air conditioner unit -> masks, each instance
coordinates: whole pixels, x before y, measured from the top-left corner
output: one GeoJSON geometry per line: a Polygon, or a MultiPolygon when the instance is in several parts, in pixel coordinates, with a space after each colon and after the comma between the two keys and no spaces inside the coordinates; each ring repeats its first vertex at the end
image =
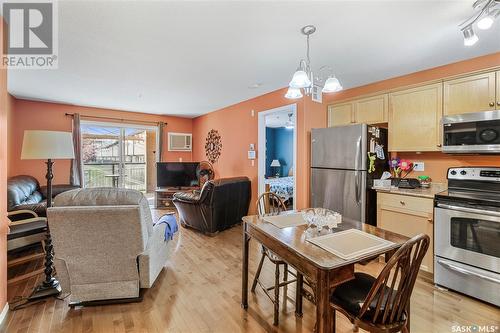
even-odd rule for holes
{"type": "Polygon", "coordinates": [[[168,132],[168,150],[171,151],[191,151],[192,149],[192,134],[188,133],[180,133],[168,132]]]}

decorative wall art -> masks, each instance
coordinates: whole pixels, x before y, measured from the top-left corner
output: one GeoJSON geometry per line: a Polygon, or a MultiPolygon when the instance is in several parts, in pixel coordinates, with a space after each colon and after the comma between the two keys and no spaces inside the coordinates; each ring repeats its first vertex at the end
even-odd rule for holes
{"type": "Polygon", "coordinates": [[[222,146],[221,136],[217,130],[212,129],[208,133],[206,140],[205,148],[206,154],[207,159],[213,164],[214,163],[218,160],[221,154],[222,146]]]}

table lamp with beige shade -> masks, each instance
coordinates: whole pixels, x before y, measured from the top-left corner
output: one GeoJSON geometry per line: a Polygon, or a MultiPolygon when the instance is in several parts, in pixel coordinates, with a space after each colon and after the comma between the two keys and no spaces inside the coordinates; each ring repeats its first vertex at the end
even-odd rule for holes
{"type": "MultiPolygon", "coordinates": [[[[41,130],[25,130],[21,155],[21,160],[46,160],[47,170],[46,176],[47,182],[47,208],[52,207],[52,190],[53,168],[54,160],[59,159],[74,159],[74,151],[72,133],[68,132],[41,130]]],[[[33,292],[29,297],[29,301],[59,294],[61,290],[59,283],[53,275],[53,248],[50,234],[49,225],[47,222],[47,227],[45,245],[45,279],[33,292]]]]}
{"type": "Polygon", "coordinates": [[[278,159],[273,159],[270,165],[270,167],[271,167],[275,168],[276,172],[275,171],[275,176],[278,177],[280,176],[280,170],[281,164],[278,159]]]}

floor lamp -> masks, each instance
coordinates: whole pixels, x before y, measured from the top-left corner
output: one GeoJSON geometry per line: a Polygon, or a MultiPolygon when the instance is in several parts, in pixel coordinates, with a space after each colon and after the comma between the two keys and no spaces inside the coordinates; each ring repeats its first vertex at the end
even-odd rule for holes
{"type": "MultiPolygon", "coordinates": [[[[52,189],[53,169],[54,160],[59,159],[74,159],[74,150],[72,136],[71,132],[50,131],[40,130],[26,130],[24,134],[21,158],[23,160],[46,160],[47,170],[46,176],[47,184],[47,208],[52,207],[52,189]]],[[[47,224],[45,246],[45,260],[44,267],[45,279],[41,284],[37,286],[33,292],[29,297],[29,300],[33,300],[51,296],[57,295],[62,291],[58,281],[53,275],[53,249],[49,227],[49,223],[47,219],[47,224]]]]}

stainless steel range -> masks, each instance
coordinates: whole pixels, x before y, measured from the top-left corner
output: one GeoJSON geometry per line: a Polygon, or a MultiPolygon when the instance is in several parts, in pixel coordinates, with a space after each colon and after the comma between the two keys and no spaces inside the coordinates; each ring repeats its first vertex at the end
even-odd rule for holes
{"type": "Polygon", "coordinates": [[[434,283],[458,291],[496,305],[500,307],[500,168],[484,167],[463,167],[461,168],[449,168],[448,173],[448,191],[442,192],[436,195],[435,204],[435,224],[434,228],[435,248],[435,260],[434,283]]]}

